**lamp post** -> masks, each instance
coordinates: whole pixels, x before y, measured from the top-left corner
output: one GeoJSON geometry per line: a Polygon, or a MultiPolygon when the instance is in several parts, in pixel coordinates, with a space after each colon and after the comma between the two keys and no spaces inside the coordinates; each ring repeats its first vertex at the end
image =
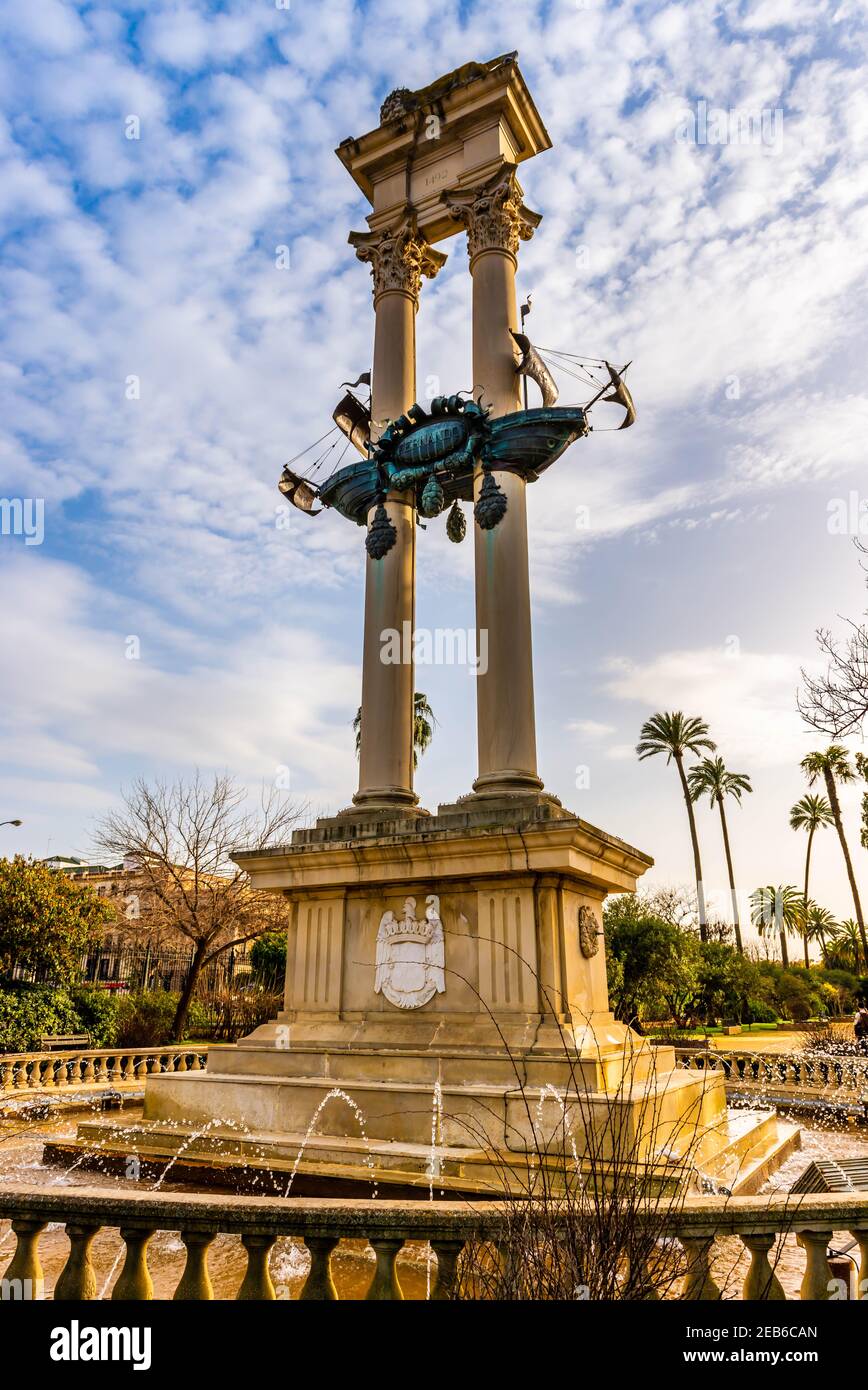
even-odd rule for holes
{"type": "Polygon", "coordinates": [[[22,819],[13,819],[0,822],[0,826],[7,825],[18,827],[22,825],[22,819]]]}

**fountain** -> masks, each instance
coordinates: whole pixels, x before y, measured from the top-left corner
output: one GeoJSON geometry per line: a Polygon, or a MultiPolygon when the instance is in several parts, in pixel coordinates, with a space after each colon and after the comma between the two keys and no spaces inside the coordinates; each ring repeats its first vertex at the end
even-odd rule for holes
{"type": "Polygon", "coordinates": [[[369,1191],[372,1173],[384,1193],[475,1193],[524,1190],[543,1174],[628,1162],[666,1184],[690,1181],[694,1171],[739,1193],[754,1190],[798,1140],[798,1129],[769,1111],[727,1113],[723,1076],[677,1069],[673,1048],[651,1047],[609,1012],[601,915],[606,894],[631,892],[652,862],[647,855],[572,813],[544,789],[537,773],[525,490],[578,439],[596,461],[610,442],[588,443],[591,410],[602,396],[625,409],[622,428],[636,418],[632,399],[615,367],[591,402],[555,408],[552,382],[517,322],[515,284],[518,250],[541,221],[524,203],[516,165],[550,148],[550,140],[513,54],[452,72],[421,92],[392,92],[375,130],[340,145],[338,157],[372,205],[368,230],[349,239],[374,276],[375,331],[371,406],[345,397],[334,416],[363,457],[322,484],[286,470],[280,488],[308,518],[329,509],[367,528],[360,783],[351,807],[293,835],[292,844],[236,855],[255,887],[286,895],[292,909],[283,1011],[234,1047],[212,1050],[205,1071],[148,1075],[142,1120],[131,1128],[93,1117],[81,1123],[75,1141],[53,1149],[76,1162],[122,1163],[129,1152],[195,1182],[262,1170],[287,1175],[286,1191],[369,1191]],[[487,646],[476,672],[479,771],[469,793],[429,814],[413,791],[413,643],[395,660],[384,658],[384,641],[414,632],[416,513],[432,519],[450,502],[448,536],[459,542],[468,528],[460,503],[473,504],[477,628],[487,646]],[[432,245],[467,230],[473,302],[473,391],[415,404],[415,318],[423,276],[433,277],[446,258],[432,245]],[[543,408],[520,409],[527,376],[542,386],[543,408]]]}

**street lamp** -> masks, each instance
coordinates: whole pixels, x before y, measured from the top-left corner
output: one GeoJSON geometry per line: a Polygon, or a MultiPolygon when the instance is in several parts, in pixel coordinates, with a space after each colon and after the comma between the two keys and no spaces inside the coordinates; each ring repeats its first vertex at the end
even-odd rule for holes
{"type": "Polygon", "coordinates": [[[23,820],[15,818],[7,821],[0,822],[0,826],[7,825],[15,826],[16,827],[21,826],[23,820]]]}

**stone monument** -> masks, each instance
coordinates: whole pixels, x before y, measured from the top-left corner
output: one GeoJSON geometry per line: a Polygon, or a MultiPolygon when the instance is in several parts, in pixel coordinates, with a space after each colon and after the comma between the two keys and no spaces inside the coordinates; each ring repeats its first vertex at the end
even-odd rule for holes
{"type": "Polygon", "coordinates": [[[367,528],[359,783],[351,808],[294,834],[291,845],[237,856],[256,887],[285,894],[292,906],[283,1011],[235,1047],[212,1050],[206,1072],[148,1076],[143,1122],[131,1133],[94,1120],[81,1125],[78,1144],[161,1159],[182,1152],[185,1164],[231,1167],[241,1160],[327,1182],[369,1182],[374,1169],[381,1193],[415,1187],[474,1193],[498,1190],[504,1157],[519,1186],[536,1149],[569,1139],[587,1163],[589,1128],[617,1123],[629,1137],[630,1161],[665,1169],[674,1159],[747,1191],[793,1142],[794,1131],[770,1114],[727,1116],[722,1077],[676,1069],[672,1048],[652,1048],[613,1017],[608,1004],[601,910],[606,894],[631,892],[652,861],[645,854],[569,812],[544,789],[537,767],[525,487],[570,443],[588,432],[582,409],[521,411],[515,282],[518,252],[542,219],[524,204],[517,166],[550,148],[549,138],[513,54],[482,64],[469,64],[419,92],[395,91],[386,99],[377,129],[341,144],[336,154],[371,204],[367,230],[349,236],[356,254],[372,271],[375,322],[370,420],[360,447],[366,460],[344,469],[317,494],[291,474],[287,493],[307,511],[317,495],[367,528]],[[487,632],[489,663],[477,679],[478,774],[457,801],[430,813],[420,808],[413,784],[413,664],[381,661],[381,633],[414,626],[416,510],[435,515],[450,498],[474,503],[476,627],[487,632]],[[446,258],[435,246],[466,230],[472,288],[473,401],[454,396],[416,407],[415,321],[424,279],[435,276],[446,258]]]}

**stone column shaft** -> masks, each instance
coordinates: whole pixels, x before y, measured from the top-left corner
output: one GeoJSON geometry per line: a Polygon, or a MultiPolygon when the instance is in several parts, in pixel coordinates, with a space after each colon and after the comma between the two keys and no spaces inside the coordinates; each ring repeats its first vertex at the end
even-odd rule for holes
{"type": "MultiPolygon", "coordinates": [[[[497,795],[533,792],[543,787],[537,773],[525,481],[514,473],[499,472],[496,481],[507,497],[507,512],[497,526],[486,532],[475,526],[475,581],[477,630],[488,634],[488,668],[477,680],[478,775],[473,787],[478,794],[497,795]]],[[[514,169],[508,166],[480,190],[451,196],[450,207],[467,225],[473,300],[472,318],[474,394],[480,391],[494,418],[522,408],[511,329],[518,329],[515,283],[518,241],[529,238],[541,218],[524,207],[514,169]]],[[[479,467],[474,482],[474,494],[478,497],[484,475],[479,467]]]]}
{"type": "MultiPolygon", "coordinates": [[[[391,664],[382,662],[383,634],[390,629],[400,634],[413,629],[415,614],[415,509],[412,492],[389,494],[383,504],[397,535],[393,548],[381,559],[366,558],[365,604],[361,707],[362,711],[359,788],[352,801],[361,808],[384,809],[412,808],[419,801],[413,790],[413,718],[414,668],[412,660],[391,664]]],[[[372,437],[414,403],[416,388],[415,317],[422,274],[433,276],[446,258],[430,249],[417,232],[412,217],[395,229],[381,233],[352,233],[350,239],[359,258],[371,264],[374,281],[375,326],[372,391],[372,437]]],[[[369,528],[377,506],[368,513],[369,528]]]]}

